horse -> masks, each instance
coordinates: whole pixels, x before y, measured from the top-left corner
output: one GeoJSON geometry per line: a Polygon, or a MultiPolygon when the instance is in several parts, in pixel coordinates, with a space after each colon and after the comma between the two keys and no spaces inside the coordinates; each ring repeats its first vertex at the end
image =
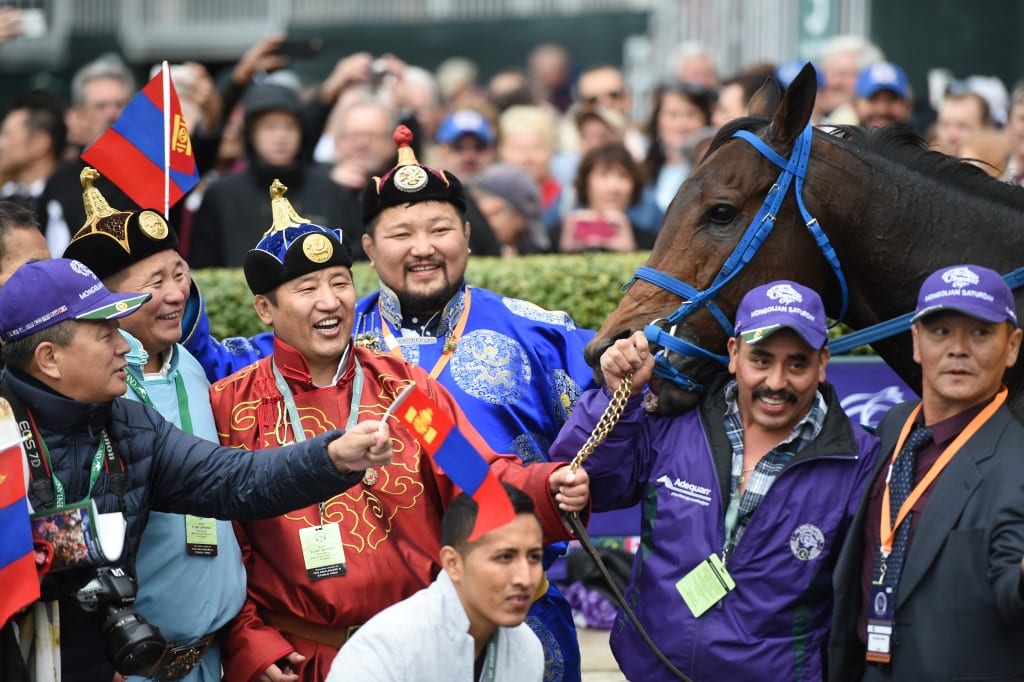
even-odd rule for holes
{"type": "MultiPolygon", "coordinates": [[[[1024,190],[990,178],[972,165],[930,150],[908,129],[812,128],[809,123],[818,85],[815,72],[809,63],[783,92],[772,79],[751,98],[747,116],[725,125],[672,201],[648,259],[585,351],[598,383],[603,383],[598,360],[607,346],[641,328],[650,339],[677,350],[661,353],[660,367],[650,385],[658,414],[674,414],[690,408],[698,401],[704,384],[720,370],[738,302],[750,288],[777,279],[795,280],[821,293],[828,315],[859,330],[913,311],[921,282],[939,267],[972,262],[1006,274],[1024,261],[1024,190]],[[751,229],[774,218],[773,225],[751,240],[751,229]],[[671,317],[691,304],[681,319],[671,317]]],[[[914,360],[909,331],[872,343],[875,350],[909,386],[920,392],[920,367],[914,360]]],[[[1010,389],[1009,406],[1019,418],[1024,418],[1024,352],[1004,378],[1010,389]]],[[[1020,310],[1024,293],[1014,292],[1020,310]]]]}

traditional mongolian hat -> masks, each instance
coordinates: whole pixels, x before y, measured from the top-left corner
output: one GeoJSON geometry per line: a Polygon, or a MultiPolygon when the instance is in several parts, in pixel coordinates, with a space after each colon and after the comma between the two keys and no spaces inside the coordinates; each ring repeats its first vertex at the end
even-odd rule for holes
{"type": "Polygon", "coordinates": [[[273,221],[271,227],[263,236],[255,248],[249,251],[244,258],[243,268],[246,281],[253,294],[265,294],[283,283],[313,272],[333,266],[351,267],[353,261],[350,248],[340,229],[331,229],[317,225],[298,215],[292,205],[284,196],[288,188],[275,178],[270,188],[273,221]]]}
{"type": "Polygon", "coordinates": [[[154,254],[169,249],[177,250],[178,240],[174,231],[170,229],[161,214],[155,210],[123,211],[112,208],[93,183],[101,176],[95,169],[86,166],[80,174],[86,218],[85,223],[74,236],[63,253],[63,257],[77,260],[85,264],[102,280],[154,254]]]}
{"type": "Polygon", "coordinates": [[[463,185],[456,176],[449,172],[420,165],[410,144],[413,138],[411,131],[405,125],[399,125],[394,134],[394,140],[398,148],[398,164],[382,177],[373,176],[362,192],[362,216],[364,225],[369,225],[384,209],[396,206],[431,201],[451,202],[462,214],[466,212],[466,200],[463,185]]]}

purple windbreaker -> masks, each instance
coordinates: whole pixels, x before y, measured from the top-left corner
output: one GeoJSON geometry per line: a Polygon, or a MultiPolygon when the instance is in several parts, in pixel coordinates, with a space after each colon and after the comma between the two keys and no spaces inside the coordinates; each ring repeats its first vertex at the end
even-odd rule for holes
{"type": "MultiPolygon", "coordinates": [[[[723,426],[725,376],[695,410],[673,417],[645,413],[640,397],[630,399],[618,424],[586,462],[594,512],[642,504],[641,540],[625,595],[650,635],[670,660],[693,680],[710,682],[742,680],[822,680],[822,653],[831,619],[833,569],[844,539],[872,471],[878,449],[878,439],[848,421],[831,386],[820,386],[829,408],[821,434],[786,465],[750,519],[726,566],[737,587],[698,619],[694,617],[677,590],[675,583],[715,552],[721,557],[725,539],[724,519],[730,480],[731,448],[723,426]]],[[[675,680],[648,648],[627,618],[620,613],[611,636],[611,649],[627,678],[636,682],[675,680]]],[[[610,400],[605,388],[586,391],[551,449],[552,460],[572,460],[610,400]]]]}

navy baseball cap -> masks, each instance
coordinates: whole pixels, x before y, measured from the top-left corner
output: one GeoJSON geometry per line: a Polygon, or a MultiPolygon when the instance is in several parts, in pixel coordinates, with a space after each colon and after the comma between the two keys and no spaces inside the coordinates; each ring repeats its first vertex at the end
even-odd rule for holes
{"type": "Polygon", "coordinates": [[[469,109],[462,109],[449,114],[441,123],[435,136],[435,142],[442,144],[450,144],[463,135],[473,135],[489,146],[495,142],[495,135],[490,122],[487,117],[477,111],[469,109]]]}
{"type": "Polygon", "coordinates": [[[734,334],[750,344],[755,344],[784,328],[794,330],[811,348],[820,349],[825,345],[828,339],[825,311],[821,298],[816,292],[798,283],[786,280],[780,280],[756,287],[746,294],[740,303],[736,315],[734,334]]]}
{"type": "Polygon", "coordinates": [[[77,260],[59,258],[26,263],[18,269],[0,290],[0,339],[6,342],[27,336],[69,319],[80,320],[108,320],[124,317],[134,312],[150,299],[151,294],[132,293],[118,294],[110,292],[89,268],[77,260]]]}
{"type": "Polygon", "coordinates": [[[861,71],[858,77],[855,90],[857,97],[868,98],[883,90],[889,90],[902,99],[908,99],[910,94],[909,81],[906,74],[902,68],[889,62],[878,62],[870,65],[861,71]]]}
{"type": "Polygon", "coordinates": [[[975,265],[957,265],[940,269],[929,276],[922,285],[919,293],[914,321],[935,313],[946,311],[955,311],[991,323],[1010,322],[1014,327],[1019,326],[1013,294],[1001,275],[993,270],[975,265]]]}

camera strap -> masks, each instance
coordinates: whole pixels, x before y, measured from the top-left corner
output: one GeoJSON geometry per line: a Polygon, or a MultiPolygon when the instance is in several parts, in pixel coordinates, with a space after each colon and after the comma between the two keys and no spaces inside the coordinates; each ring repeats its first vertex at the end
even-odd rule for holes
{"type": "MultiPolygon", "coordinates": [[[[5,381],[2,385],[3,393],[10,405],[22,436],[22,443],[30,471],[30,491],[41,500],[45,509],[64,507],[67,503],[63,485],[53,473],[51,461],[47,447],[31,414],[5,381]]],[[[99,443],[90,468],[90,483],[85,497],[89,498],[101,472],[107,470],[110,488],[119,499],[119,507],[123,507],[123,497],[126,486],[126,470],[123,462],[114,450],[107,431],[103,428],[99,443]]]]}

